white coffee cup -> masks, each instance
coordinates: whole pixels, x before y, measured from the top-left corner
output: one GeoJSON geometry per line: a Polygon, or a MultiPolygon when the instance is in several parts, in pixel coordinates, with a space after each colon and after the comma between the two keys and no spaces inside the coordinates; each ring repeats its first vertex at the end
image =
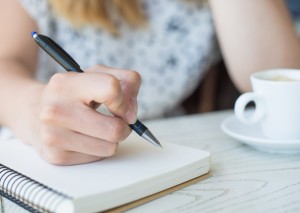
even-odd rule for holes
{"type": "Polygon", "coordinates": [[[259,122],[262,132],[267,138],[281,140],[295,140],[300,139],[300,70],[294,69],[275,69],[255,73],[251,75],[251,83],[253,92],[244,93],[236,101],[234,109],[236,117],[242,122],[248,124],[252,124],[259,122]],[[254,102],[255,106],[253,113],[247,113],[246,106],[252,101],[254,102]]]}

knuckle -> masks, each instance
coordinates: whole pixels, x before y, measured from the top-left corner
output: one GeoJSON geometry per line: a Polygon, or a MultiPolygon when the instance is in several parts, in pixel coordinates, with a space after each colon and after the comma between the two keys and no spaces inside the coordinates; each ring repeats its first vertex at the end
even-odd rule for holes
{"type": "Polygon", "coordinates": [[[118,143],[109,143],[108,141],[105,152],[105,156],[103,157],[109,157],[115,155],[117,151],[118,147],[118,143]]]}
{"type": "Polygon", "coordinates": [[[49,163],[56,165],[68,165],[69,163],[69,161],[66,152],[62,151],[52,151],[46,150],[48,151],[43,152],[42,157],[49,163]]]}
{"type": "Polygon", "coordinates": [[[58,147],[60,141],[60,137],[59,135],[48,131],[44,131],[41,135],[41,141],[44,148],[48,150],[50,149],[54,149],[58,147]]]}
{"type": "Polygon", "coordinates": [[[49,104],[44,106],[43,106],[41,110],[40,109],[39,118],[40,120],[46,123],[52,123],[63,115],[61,107],[57,104],[49,104]]]}
{"type": "Polygon", "coordinates": [[[112,76],[108,75],[107,74],[106,80],[108,89],[107,87],[107,97],[110,97],[108,98],[113,99],[119,95],[120,91],[120,84],[119,80],[112,76]]]}
{"type": "Polygon", "coordinates": [[[61,92],[64,87],[65,87],[67,80],[67,74],[65,73],[57,73],[53,75],[50,79],[48,85],[50,90],[52,91],[56,91],[61,92]]]}
{"type": "Polygon", "coordinates": [[[119,142],[123,140],[127,137],[127,132],[124,131],[127,129],[121,121],[116,120],[111,126],[111,131],[110,135],[111,135],[110,141],[115,142],[119,142]]]}

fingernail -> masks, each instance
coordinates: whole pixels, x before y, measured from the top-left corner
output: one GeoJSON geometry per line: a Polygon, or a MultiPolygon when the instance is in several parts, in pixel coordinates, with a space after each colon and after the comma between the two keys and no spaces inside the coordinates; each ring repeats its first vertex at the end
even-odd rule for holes
{"type": "Polygon", "coordinates": [[[131,109],[127,111],[125,115],[125,117],[128,123],[131,124],[135,123],[137,119],[137,117],[136,112],[132,109],[131,109]]]}

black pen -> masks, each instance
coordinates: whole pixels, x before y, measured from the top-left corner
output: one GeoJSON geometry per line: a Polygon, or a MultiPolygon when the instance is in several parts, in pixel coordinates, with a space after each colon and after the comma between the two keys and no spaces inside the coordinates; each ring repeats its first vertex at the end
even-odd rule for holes
{"type": "MultiPolygon", "coordinates": [[[[63,67],[68,71],[79,72],[83,72],[78,64],[66,51],[50,38],[44,35],[39,34],[36,32],[32,32],[31,34],[37,44],[56,61],[63,67]]],[[[154,145],[159,147],[162,148],[162,146],[160,143],[151,132],[143,123],[138,120],[133,124],[128,125],[137,133],[145,139],[154,145]]]]}

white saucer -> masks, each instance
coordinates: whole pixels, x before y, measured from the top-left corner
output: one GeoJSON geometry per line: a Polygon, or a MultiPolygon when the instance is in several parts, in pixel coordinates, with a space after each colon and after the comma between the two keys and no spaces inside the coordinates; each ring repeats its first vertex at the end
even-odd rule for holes
{"type": "Polygon", "coordinates": [[[275,140],[269,139],[263,135],[258,125],[259,124],[255,124],[247,125],[241,122],[234,116],[236,115],[231,115],[222,122],[221,127],[224,132],[228,135],[237,140],[251,146],[256,149],[263,151],[279,153],[288,153],[286,154],[299,153],[300,151],[300,140],[290,140],[286,141],[282,140],[275,140]]]}

